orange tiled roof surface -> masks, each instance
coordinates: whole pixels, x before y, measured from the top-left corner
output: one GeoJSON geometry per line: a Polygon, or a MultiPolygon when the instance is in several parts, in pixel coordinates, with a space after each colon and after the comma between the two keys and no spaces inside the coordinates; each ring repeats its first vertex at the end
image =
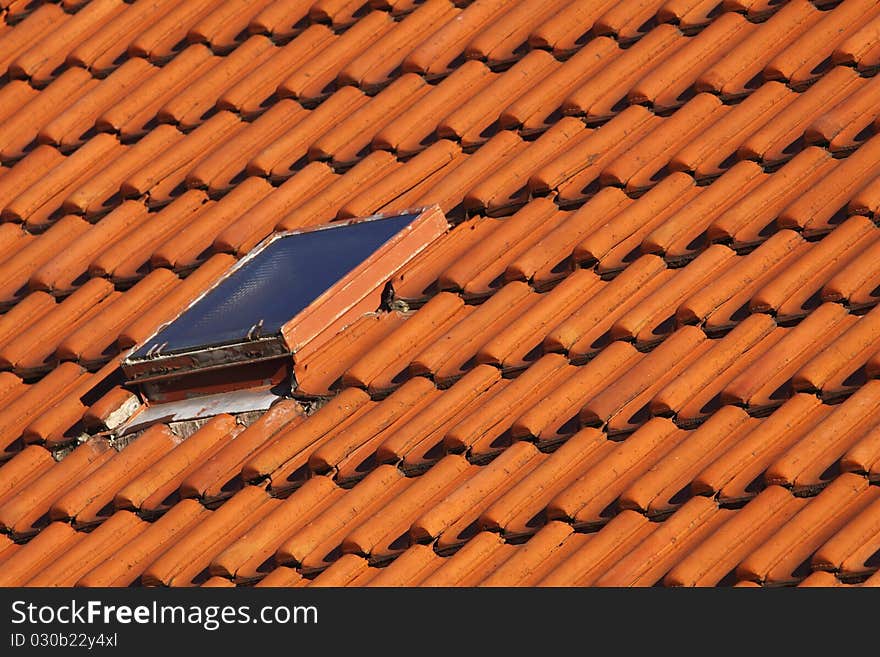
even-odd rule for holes
{"type": "Polygon", "coordinates": [[[880,135],[880,5],[874,0],[151,0],[0,0],[0,449],[0,582],[4,585],[735,585],[880,584],[880,309],[880,135]],[[393,280],[394,308],[364,316],[296,367],[297,391],[262,415],[220,416],[187,426],[156,424],[134,438],[120,441],[113,430],[142,403],[120,379],[119,357],[171,318],[272,231],[285,230],[438,203],[455,227],[393,280]]]}

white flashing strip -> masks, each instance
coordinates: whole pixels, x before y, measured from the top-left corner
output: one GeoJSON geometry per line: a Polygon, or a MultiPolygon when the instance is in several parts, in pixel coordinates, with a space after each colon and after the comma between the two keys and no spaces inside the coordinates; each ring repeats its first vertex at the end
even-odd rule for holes
{"type": "Polygon", "coordinates": [[[242,390],[208,395],[149,406],[133,417],[116,433],[120,436],[144,429],[155,423],[168,423],[209,418],[219,414],[235,414],[253,411],[265,411],[278,399],[278,395],[265,388],[254,390],[242,390]]]}

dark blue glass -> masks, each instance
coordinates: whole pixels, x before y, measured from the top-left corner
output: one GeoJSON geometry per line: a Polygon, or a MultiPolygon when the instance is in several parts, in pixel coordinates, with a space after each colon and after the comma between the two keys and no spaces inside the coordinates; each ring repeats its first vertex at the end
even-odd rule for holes
{"type": "Polygon", "coordinates": [[[246,339],[251,328],[261,322],[260,336],[277,335],[281,327],[307,307],[318,297],[361,263],[419,215],[408,214],[345,225],[331,226],[324,229],[284,236],[275,240],[247,261],[133,354],[134,358],[144,357],[152,347],[164,344],[163,355],[240,342],[246,339]]]}

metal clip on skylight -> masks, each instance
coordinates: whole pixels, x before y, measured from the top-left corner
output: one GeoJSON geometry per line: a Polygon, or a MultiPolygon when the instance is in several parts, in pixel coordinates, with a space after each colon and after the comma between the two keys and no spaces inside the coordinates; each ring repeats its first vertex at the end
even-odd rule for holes
{"type": "MultiPolygon", "coordinates": [[[[366,312],[378,310],[384,288],[396,273],[449,228],[437,205],[390,216],[380,215],[275,235],[267,239],[234,266],[232,270],[138,348],[121,365],[129,382],[142,383],[278,359],[288,361],[307,344],[311,349],[366,312]]],[[[213,390],[217,390],[217,376],[211,376],[213,390]]]]}

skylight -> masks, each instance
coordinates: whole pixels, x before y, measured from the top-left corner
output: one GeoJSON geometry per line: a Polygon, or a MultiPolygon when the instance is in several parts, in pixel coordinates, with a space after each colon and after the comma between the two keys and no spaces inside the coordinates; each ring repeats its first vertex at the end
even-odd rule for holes
{"type": "Polygon", "coordinates": [[[383,289],[396,272],[448,228],[445,218],[437,207],[390,216],[377,216],[272,236],[241,260],[228,274],[169,323],[161,328],[123,362],[123,369],[129,381],[147,381],[203,370],[213,370],[247,362],[258,362],[290,356],[307,343],[362,314],[365,308],[378,311],[383,289]]]}

